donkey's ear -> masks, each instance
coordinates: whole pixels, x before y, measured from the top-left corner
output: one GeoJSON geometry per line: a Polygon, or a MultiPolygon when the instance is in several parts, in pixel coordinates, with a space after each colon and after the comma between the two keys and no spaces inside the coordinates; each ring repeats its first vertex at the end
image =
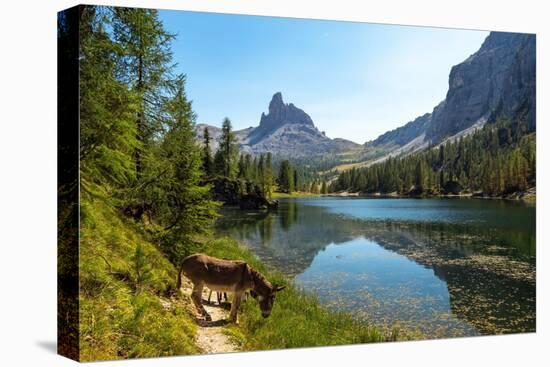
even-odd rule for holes
{"type": "Polygon", "coordinates": [[[276,285],[275,288],[275,292],[278,292],[286,288],[286,285],[276,285]]]}
{"type": "Polygon", "coordinates": [[[258,295],[257,294],[254,290],[250,290],[250,295],[254,298],[256,299],[258,295]]]}

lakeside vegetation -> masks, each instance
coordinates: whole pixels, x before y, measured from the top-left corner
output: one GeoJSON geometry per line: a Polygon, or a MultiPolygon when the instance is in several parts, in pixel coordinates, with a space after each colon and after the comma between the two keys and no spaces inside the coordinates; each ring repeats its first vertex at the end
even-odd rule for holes
{"type": "Polygon", "coordinates": [[[166,297],[175,290],[177,270],[139,223],[125,217],[113,207],[102,200],[92,200],[86,199],[82,202],[81,211],[82,224],[80,248],[80,294],[79,298],[80,316],[80,361],[88,361],[193,354],[200,352],[194,341],[196,326],[190,307],[184,304],[176,304],[169,311],[162,306],[159,296],[166,297]]]}
{"type": "Polygon", "coordinates": [[[222,180],[231,181],[231,185],[227,185],[220,191],[227,191],[223,194],[218,195],[220,200],[230,204],[236,204],[239,200],[228,199],[231,195],[240,198],[251,196],[270,201],[273,197],[294,197],[296,192],[302,195],[316,195],[328,193],[328,186],[326,181],[319,178],[317,174],[312,174],[311,170],[300,166],[296,166],[288,159],[279,160],[278,168],[274,169],[273,157],[270,152],[254,156],[249,153],[239,152],[237,140],[233,131],[231,122],[227,117],[223,122],[219,148],[212,157],[211,140],[209,129],[205,126],[201,150],[203,175],[205,180],[216,183],[222,180]]]}
{"type": "Polygon", "coordinates": [[[292,198],[309,197],[313,197],[320,196],[320,193],[316,193],[299,191],[295,191],[291,193],[287,193],[277,192],[273,194],[273,198],[275,199],[284,198],[292,198]]]}
{"type": "MultiPolygon", "coordinates": [[[[143,225],[121,215],[117,210],[101,200],[85,201],[82,208],[81,277],[80,309],[81,360],[86,361],[193,354],[202,352],[195,344],[196,325],[191,302],[185,298],[179,302],[174,300],[177,269],[151,240],[151,236],[143,225]],[[170,309],[164,308],[163,301],[172,304],[170,309]]],[[[272,314],[268,319],[262,318],[256,300],[249,298],[241,309],[239,325],[228,325],[226,331],[242,350],[272,349],[388,341],[406,338],[396,329],[387,332],[358,320],[348,313],[331,311],[321,304],[314,295],[297,289],[283,274],[267,267],[245,247],[230,238],[201,237],[197,239],[198,246],[197,250],[220,258],[244,260],[263,273],[273,282],[288,285],[286,290],[278,294],[272,314]]]]}
{"type": "MultiPolygon", "coordinates": [[[[226,328],[244,350],[315,346],[395,340],[398,336],[396,332],[386,335],[377,328],[356,320],[349,314],[329,311],[316,298],[297,289],[282,274],[267,268],[245,248],[230,239],[213,239],[211,229],[219,204],[212,197],[213,183],[207,179],[235,179],[245,183],[241,195],[253,190],[263,197],[271,198],[275,186],[293,196],[295,187],[306,185],[316,194],[327,187],[316,181],[301,184],[299,171],[287,161],[280,162],[276,179],[270,154],[254,158],[239,154],[232,136],[230,119],[224,120],[226,142],[212,157],[208,144],[198,145],[194,135],[195,115],[185,92],[185,76],[174,74],[170,43],[175,37],[165,31],[155,10],[88,6],[82,6],[79,26],[81,41],[81,146],[80,157],[81,199],[79,321],[80,360],[85,361],[202,353],[194,339],[197,329],[193,307],[186,298],[175,300],[176,267],[185,256],[199,251],[215,256],[249,261],[271,280],[288,284],[287,290],[279,295],[270,319],[261,319],[256,300],[250,299],[242,308],[241,325],[226,328]]],[[[64,36],[62,18],[59,38],[64,36]]]]}

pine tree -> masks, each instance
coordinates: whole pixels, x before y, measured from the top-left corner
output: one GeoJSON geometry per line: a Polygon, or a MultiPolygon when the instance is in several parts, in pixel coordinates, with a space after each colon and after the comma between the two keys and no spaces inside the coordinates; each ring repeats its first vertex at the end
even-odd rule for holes
{"type": "Polygon", "coordinates": [[[246,172],[245,159],[243,154],[240,154],[239,157],[238,166],[238,170],[237,177],[241,179],[245,179],[246,177],[246,172]]]}
{"type": "Polygon", "coordinates": [[[184,90],[185,80],[184,76],[179,76],[171,92],[172,96],[165,104],[166,117],[164,121],[166,128],[162,141],[155,150],[155,165],[148,169],[153,172],[150,176],[151,180],[144,190],[146,201],[152,203],[152,212],[156,222],[162,225],[161,247],[171,260],[176,261],[190,252],[189,244],[195,243],[195,235],[208,233],[209,227],[216,215],[215,211],[217,206],[210,198],[210,191],[208,186],[201,186],[202,167],[201,150],[195,140],[194,127],[196,118],[184,90]]]}
{"type": "Polygon", "coordinates": [[[322,183],[321,190],[321,194],[326,195],[328,193],[328,189],[327,186],[326,181],[323,181],[322,183]]]}
{"type": "Polygon", "coordinates": [[[252,157],[250,154],[246,154],[244,160],[244,175],[245,179],[250,180],[250,181],[253,180],[253,164],[252,157]]]}
{"type": "Polygon", "coordinates": [[[320,192],[318,183],[315,179],[311,184],[309,192],[315,194],[319,194],[320,192]]]}
{"type": "Polygon", "coordinates": [[[417,164],[416,165],[415,180],[415,184],[418,189],[422,191],[425,189],[426,184],[426,180],[425,169],[422,160],[418,160],[417,164]]]}
{"type": "Polygon", "coordinates": [[[232,130],[231,121],[227,118],[225,118],[222,124],[222,134],[220,140],[219,148],[215,156],[216,173],[225,177],[234,178],[237,172],[237,160],[238,152],[237,139],[232,130]]]}
{"type": "Polygon", "coordinates": [[[210,144],[211,140],[209,133],[208,127],[205,127],[204,130],[203,146],[202,157],[202,168],[205,176],[210,178],[213,174],[214,168],[213,158],[212,157],[210,144]]]}
{"type": "Polygon", "coordinates": [[[273,175],[272,160],[272,156],[271,152],[268,152],[266,156],[265,169],[265,174],[264,172],[265,177],[264,182],[264,195],[265,195],[267,199],[271,200],[273,188],[273,175]]]}
{"type": "Polygon", "coordinates": [[[294,190],[294,172],[292,168],[291,164],[289,160],[283,160],[280,165],[278,179],[279,191],[288,193],[292,193],[294,190]]]}
{"type": "Polygon", "coordinates": [[[260,194],[265,197],[266,195],[266,191],[265,193],[266,187],[265,167],[264,164],[264,156],[265,155],[261,154],[258,163],[258,180],[257,182],[260,190],[260,194]]]}
{"type": "Polygon", "coordinates": [[[385,161],[359,170],[353,169],[341,173],[332,187],[339,190],[357,190],[364,186],[367,192],[385,192],[396,190],[406,193],[413,184],[425,192],[437,186],[440,190],[451,181],[457,181],[464,190],[481,191],[489,195],[501,195],[526,189],[535,182],[535,137],[520,121],[516,122],[499,120],[468,136],[453,142],[448,141],[437,148],[399,158],[390,158],[385,161]]]}
{"type": "Polygon", "coordinates": [[[110,39],[105,25],[110,19],[95,6],[84,6],[81,15],[79,35],[81,60],[80,65],[80,153],[81,189],[85,194],[111,196],[114,192],[105,192],[106,188],[121,189],[129,185],[135,178],[135,168],[133,160],[134,149],[137,144],[136,129],[133,118],[135,112],[133,95],[129,92],[124,83],[116,78],[118,52],[116,44],[110,39]]]}
{"type": "Polygon", "coordinates": [[[136,99],[137,110],[135,118],[136,130],[136,140],[140,143],[135,146],[134,156],[137,176],[141,176],[145,168],[144,155],[153,139],[162,129],[161,109],[163,104],[166,89],[172,79],[171,73],[173,69],[171,45],[174,36],[166,31],[158,17],[158,12],[153,9],[127,8],[113,8],[114,15],[112,23],[113,33],[120,55],[118,59],[118,79],[124,81],[130,88],[136,99]]]}

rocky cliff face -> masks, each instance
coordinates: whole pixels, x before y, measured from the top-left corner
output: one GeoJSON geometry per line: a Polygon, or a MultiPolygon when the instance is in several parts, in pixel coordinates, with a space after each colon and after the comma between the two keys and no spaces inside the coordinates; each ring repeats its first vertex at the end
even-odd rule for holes
{"type": "Polygon", "coordinates": [[[465,61],[453,67],[449,77],[449,88],[445,102],[445,107],[438,116],[433,118],[425,133],[428,140],[438,140],[458,133],[470,127],[476,123],[494,119],[500,116],[512,119],[519,118],[525,118],[529,126],[535,128],[535,36],[526,34],[492,32],[487,38],[479,50],[465,61]]]}
{"type": "MultiPolygon", "coordinates": [[[[297,157],[330,153],[348,150],[359,147],[356,143],[343,139],[331,139],[317,129],[311,117],[305,112],[291,103],[285,104],[281,93],[277,92],[273,96],[268,108],[268,114],[262,113],[258,127],[235,131],[242,151],[255,154],[269,152],[280,156],[297,157]]],[[[204,127],[208,126],[210,134],[213,138],[213,150],[215,150],[221,133],[219,128],[199,123],[196,130],[198,139],[202,139],[204,127]]]]}
{"type": "Polygon", "coordinates": [[[531,130],[535,130],[535,78],[536,57],[535,48],[535,35],[499,32],[491,32],[478,51],[463,62],[452,68],[449,77],[449,87],[445,100],[435,107],[432,113],[421,116],[399,128],[384,134],[366,146],[384,146],[398,149],[414,142],[410,150],[422,148],[432,144],[436,144],[449,137],[459,136],[499,117],[505,117],[510,119],[521,118],[527,122],[531,130]]]}
{"type": "Polygon", "coordinates": [[[298,108],[291,103],[286,105],[283,101],[282,95],[279,91],[273,95],[273,96],[268,109],[268,114],[262,113],[259,125],[249,136],[249,144],[254,145],[284,125],[300,125],[311,128],[312,133],[316,135],[321,139],[328,139],[316,130],[313,122],[309,115],[302,110],[298,108]]]}
{"type": "Polygon", "coordinates": [[[406,144],[416,137],[420,135],[425,132],[431,120],[432,114],[426,113],[403,126],[399,128],[389,131],[378,137],[375,141],[375,145],[391,145],[402,146],[406,144]]]}

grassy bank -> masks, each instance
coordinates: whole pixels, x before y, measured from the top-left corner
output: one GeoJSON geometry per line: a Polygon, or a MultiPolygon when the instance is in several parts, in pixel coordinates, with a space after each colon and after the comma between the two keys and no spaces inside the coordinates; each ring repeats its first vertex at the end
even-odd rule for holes
{"type": "MultiPolygon", "coordinates": [[[[126,219],[117,211],[103,202],[84,201],[82,207],[80,301],[80,322],[81,361],[88,361],[191,354],[201,353],[195,343],[196,325],[191,304],[185,300],[175,303],[168,309],[164,307],[161,298],[165,300],[175,290],[176,269],[149,239],[143,228],[134,222],[126,219]]],[[[225,330],[243,350],[258,350],[375,342],[398,339],[397,332],[384,333],[379,329],[357,321],[349,314],[330,311],[313,296],[298,289],[280,273],[264,265],[246,248],[229,238],[215,239],[208,238],[203,241],[201,251],[220,258],[241,259],[246,261],[265,275],[273,283],[286,284],[287,288],[278,294],[271,316],[266,319],[261,317],[257,301],[251,298],[241,306],[240,325],[229,325],[225,330]]]]}
{"type": "Polygon", "coordinates": [[[316,197],[321,196],[323,195],[306,192],[295,192],[289,193],[275,192],[271,195],[273,199],[286,198],[290,198],[311,197],[316,197]]]}
{"type": "Polygon", "coordinates": [[[196,326],[189,308],[184,305],[176,305],[167,311],[161,303],[159,296],[166,294],[175,287],[176,269],[146,237],[137,225],[124,219],[113,208],[101,201],[83,201],[81,211],[82,225],[81,229],[80,266],[80,340],[82,361],[104,360],[189,354],[199,353],[194,341],[196,326]]]}
{"type": "Polygon", "coordinates": [[[293,286],[282,274],[267,267],[256,258],[250,251],[233,240],[226,238],[209,241],[205,247],[205,252],[213,256],[232,259],[243,259],[265,275],[272,283],[286,284],[287,288],[278,294],[270,317],[265,319],[261,317],[257,302],[251,298],[243,304],[239,326],[229,326],[228,331],[234,337],[244,350],[259,350],[319,346],[360,343],[378,342],[399,339],[397,329],[385,335],[380,329],[356,320],[351,314],[331,311],[321,304],[315,296],[304,292],[293,286]]]}

